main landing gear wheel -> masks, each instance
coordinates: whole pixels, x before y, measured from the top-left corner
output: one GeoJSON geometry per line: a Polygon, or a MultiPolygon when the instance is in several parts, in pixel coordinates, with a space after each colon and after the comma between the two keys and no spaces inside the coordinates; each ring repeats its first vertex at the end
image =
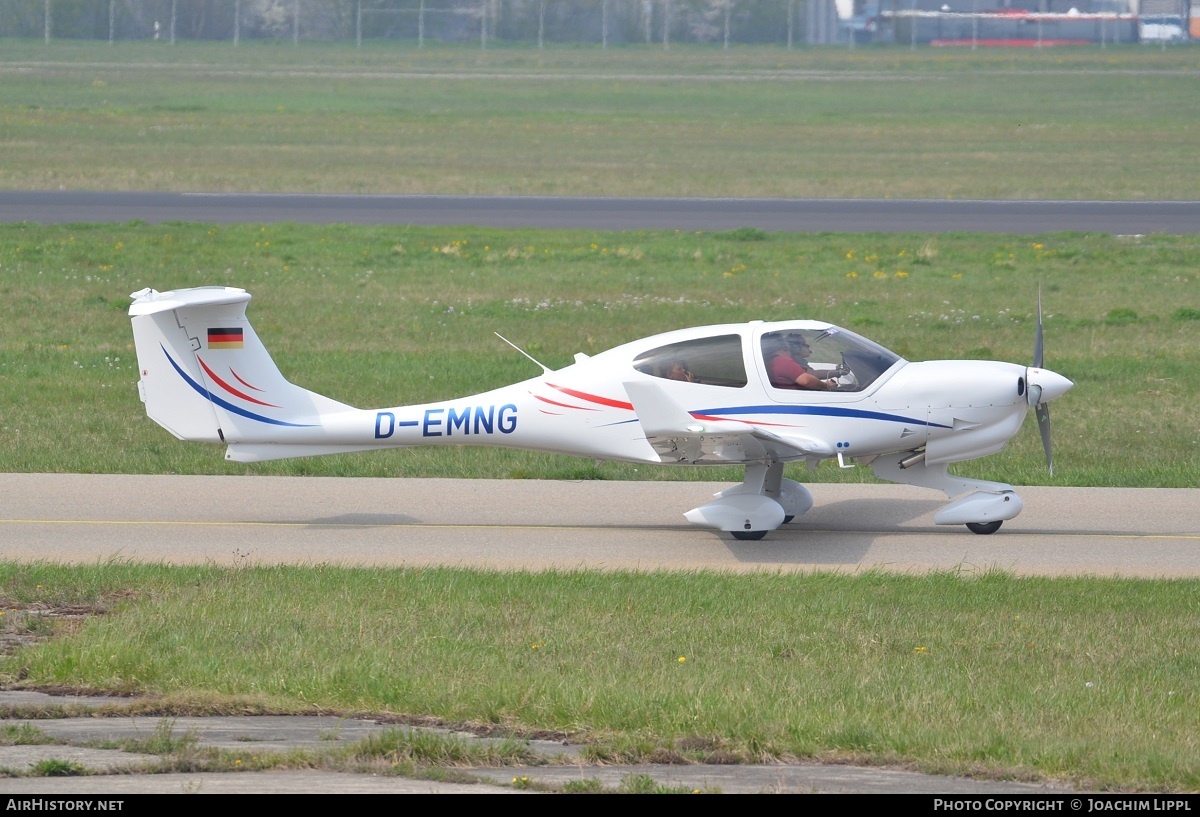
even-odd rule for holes
{"type": "Polygon", "coordinates": [[[966,523],[966,527],[975,534],[986,535],[996,532],[1002,525],[1002,519],[985,523],[966,523]]]}
{"type": "Polygon", "coordinates": [[[795,515],[785,515],[783,522],[783,524],[787,524],[791,522],[795,517],[795,515]]]}
{"type": "Polygon", "coordinates": [[[757,541],[763,539],[768,531],[764,530],[735,530],[730,532],[734,539],[744,541],[757,541]]]}

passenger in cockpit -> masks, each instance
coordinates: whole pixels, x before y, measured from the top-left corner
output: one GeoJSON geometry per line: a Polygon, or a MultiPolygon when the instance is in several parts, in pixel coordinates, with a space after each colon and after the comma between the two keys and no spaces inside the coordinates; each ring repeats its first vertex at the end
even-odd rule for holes
{"type": "Polygon", "coordinates": [[[695,378],[691,371],[687,368],[686,362],[681,360],[675,360],[670,363],[665,376],[667,379],[688,382],[695,382],[695,378]]]}

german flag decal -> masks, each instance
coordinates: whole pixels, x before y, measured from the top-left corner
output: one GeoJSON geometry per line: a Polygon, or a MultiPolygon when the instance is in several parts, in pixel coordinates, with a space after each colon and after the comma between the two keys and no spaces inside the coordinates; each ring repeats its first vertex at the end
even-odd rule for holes
{"type": "Polygon", "coordinates": [[[243,330],[239,328],[208,328],[208,349],[238,349],[243,348],[243,330]]]}

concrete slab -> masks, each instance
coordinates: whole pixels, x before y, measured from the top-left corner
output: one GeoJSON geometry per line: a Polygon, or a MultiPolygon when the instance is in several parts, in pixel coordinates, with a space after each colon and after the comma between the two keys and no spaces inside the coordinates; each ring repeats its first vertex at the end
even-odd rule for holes
{"type": "Polygon", "coordinates": [[[572,781],[593,781],[606,790],[619,790],[643,776],[671,789],[732,793],[809,792],[834,793],[1020,794],[1068,793],[1072,790],[1019,783],[925,775],[904,770],[813,764],[763,765],[665,765],[599,766],[582,763],[579,747],[552,741],[529,741],[526,746],[549,765],[450,769],[455,781],[420,780],[375,773],[354,773],[320,770],[207,773],[154,773],[163,757],[112,747],[167,736],[197,749],[217,749],[255,755],[273,752],[304,751],[317,760],[368,736],[396,729],[452,735],[468,741],[495,742],[499,739],[448,730],[381,723],[375,720],[326,716],[259,716],[161,717],[138,714],[136,699],[47,695],[40,692],[0,691],[0,705],[10,716],[0,718],[0,727],[34,730],[46,743],[0,746],[0,769],[16,775],[32,775],[40,762],[56,760],[80,765],[87,776],[27,776],[0,778],[0,793],[73,794],[112,795],[144,793],[508,793],[531,790],[512,786],[513,778],[528,778],[533,789],[558,789],[572,781]],[[40,709],[47,717],[11,717],[40,709]],[[80,716],[54,717],[69,712],[80,716]],[[479,783],[459,782],[464,777],[479,783]]]}

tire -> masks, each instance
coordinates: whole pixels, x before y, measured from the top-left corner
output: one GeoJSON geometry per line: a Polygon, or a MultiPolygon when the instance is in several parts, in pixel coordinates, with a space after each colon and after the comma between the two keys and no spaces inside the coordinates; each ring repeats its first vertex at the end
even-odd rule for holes
{"type": "Polygon", "coordinates": [[[795,515],[785,515],[783,520],[783,524],[787,524],[791,522],[795,517],[795,515]]]}
{"type": "Polygon", "coordinates": [[[1002,519],[985,523],[966,523],[966,527],[975,534],[988,535],[997,531],[1002,526],[1002,519]]]}
{"type": "Polygon", "coordinates": [[[742,541],[757,541],[763,539],[768,531],[764,530],[735,530],[730,532],[734,539],[742,541]]]}

